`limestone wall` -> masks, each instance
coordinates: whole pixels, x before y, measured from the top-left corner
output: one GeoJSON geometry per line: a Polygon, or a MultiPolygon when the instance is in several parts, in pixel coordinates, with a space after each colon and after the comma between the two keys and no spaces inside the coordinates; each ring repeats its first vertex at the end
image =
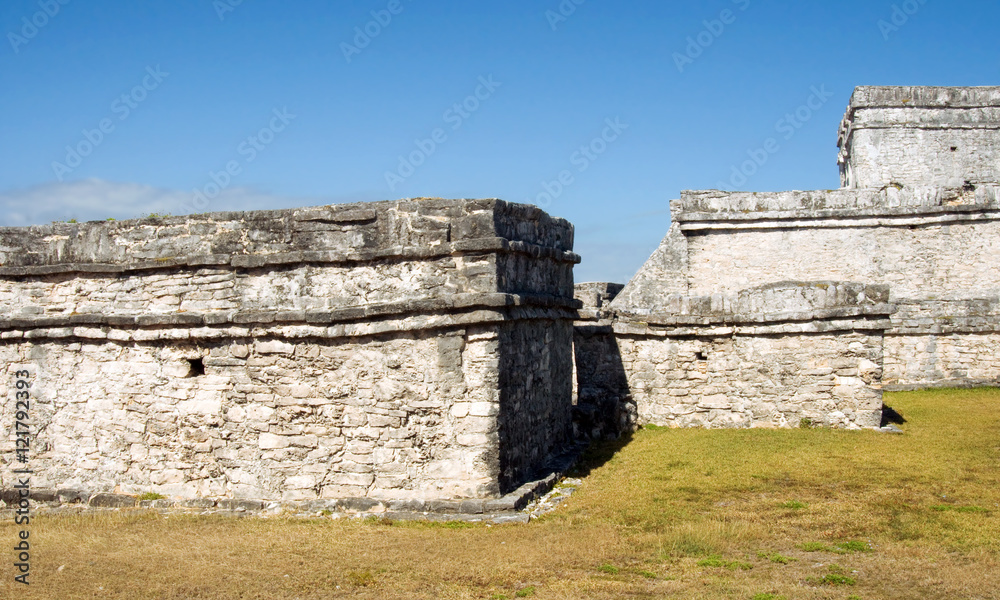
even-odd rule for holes
{"type": "Polygon", "coordinates": [[[41,465],[36,480],[39,488],[74,488],[97,492],[157,492],[173,497],[222,497],[295,500],[321,497],[473,497],[496,491],[496,462],[478,436],[496,431],[496,425],[468,415],[493,411],[498,399],[476,397],[483,392],[474,386],[457,393],[467,379],[484,378],[484,340],[470,343],[462,356],[449,356],[450,345],[462,348],[467,332],[460,331],[436,336],[383,336],[338,343],[311,341],[288,343],[285,336],[211,344],[132,344],[52,341],[0,346],[3,363],[26,366],[35,373],[37,443],[47,447],[34,462],[41,465]],[[187,357],[203,357],[205,376],[191,376],[187,357]]]}
{"type": "Polygon", "coordinates": [[[879,426],[882,412],[881,373],[882,335],[845,331],[836,333],[769,336],[740,335],[697,338],[658,338],[629,332],[619,336],[618,343],[640,423],[679,427],[743,428],[750,427],[799,427],[806,418],[811,425],[844,428],[870,428],[879,426]]]}
{"type": "Polygon", "coordinates": [[[966,182],[977,183],[1000,182],[1000,136],[1000,87],[947,88],[943,87],[860,87],[855,90],[840,130],[839,142],[842,186],[846,188],[878,188],[889,185],[932,185],[958,187],[966,182]]]}
{"type": "Polygon", "coordinates": [[[1000,332],[1000,314],[995,307],[1000,293],[1000,267],[994,257],[1000,256],[1000,209],[996,184],[955,188],[926,187],[772,193],[685,192],[673,207],[678,229],[683,233],[688,254],[687,284],[693,293],[727,293],[788,278],[807,280],[833,278],[887,284],[891,290],[891,302],[899,306],[886,337],[914,338],[887,342],[885,383],[887,387],[994,383],[1000,380],[990,346],[979,341],[1000,332]],[[951,334],[950,346],[934,343],[925,336],[951,334]],[[970,370],[968,361],[978,366],[970,370]]]}
{"type": "Polygon", "coordinates": [[[885,339],[885,371],[894,375],[885,388],[894,390],[921,389],[939,387],[997,386],[1000,382],[1000,332],[978,333],[929,334],[921,335],[887,335],[885,339]]]}
{"type": "Polygon", "coordinates": [[[564,450],[572,439],[572,360],[573,331],[571,320],[547,320],[522,321],[503,325],[499,332],[499,400],[495,405],[498,411],[494,418],[483,424],[497,428],[500,439],[508,442],[500,444],[499,465],[500,488],[508,491],[524,480],[548,457],[564,450]]]}
{"type": "Polygon", "coordinates": [[[785,279],[817,280],[832,278],[890,284],[894,299],[919,299],[931,294],[993,294],[1000,288],[1000,266],[994,258],[1000,251],[1000,209],[997,186],[983,186],[974,190],[931,188],[854,191],[761,193],[687,192],[673,206],[673,215],[687,239],[689,269],[688,282],[692,293],[712,293],[735,290],[785,279]]]}
{"type": "Polygon", "coordinates": [[[719,294],[703,297],[669,296],[649,314],[619,314],[614,326],[621,361],[640,424],[688,427],[795,427],[805,419],[815,425],[852,428],[878,426],[881,418],[882,334],[889,325],[888,287],[838,282],[786,282],[743,291],[734,295],[719,294]]]}
{"type": "Polygon", "coordinates": [[[613,328],[615,316],[610,307],[613,300],[621,293],[623,285],[601,282],[577,283],[575,296],[582,304],[577,320],[574,324],[574,396],[576,401],[574,423],[578,435],[597,439],[614,436],[632,430],[636,424],[636,416],[617,340],[613,328]]]}
{"type": "MultiPolygon", "coordinates": [[[[535,208],[496,201],[419,200],[255,213],[227,213],[112,223],[65,224],[0,231],[0,352],[5,380],[19,367],[33,372],[37,433],[33,462],[37,487],[132,493],[157,492],[170,496],[300,500],[314,498],[365,497],[387,499],[483,498],[510,492],[563,446],[570,430],[572,286],[572,226],[535,208]]],[[[0,425],[11,431],[14,404],[0,406],[0,425]]],[[[9,461],[14,443],[11,435],[0,447],[9,461]]]]}

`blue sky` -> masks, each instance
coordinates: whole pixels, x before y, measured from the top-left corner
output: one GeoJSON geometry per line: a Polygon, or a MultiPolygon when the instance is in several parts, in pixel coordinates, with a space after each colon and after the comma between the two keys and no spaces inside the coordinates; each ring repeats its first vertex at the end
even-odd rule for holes
{"type": "Polygon", "coordinates": [[[537,204],[577,225],[576,249],[584,258],[575,279],[627,281],[668,230],[670,201],[682,190],[726,187],[758,191],[837,188],[836,129],[855,85],[990,85],[998,83],[1000,6],[993,2],[925,0],[849,0],[840,2],[528,0],[497,2],[394,0],[268,2],[263,0],[176,0],[171,2],[54,0],[6,0],[0,7],[0,226],[64,220],[284,207],[416,197],[493,197],[537,204]],[[770,138],[776,139],[756,173],[734,187],[731,173],[770,138]]]}

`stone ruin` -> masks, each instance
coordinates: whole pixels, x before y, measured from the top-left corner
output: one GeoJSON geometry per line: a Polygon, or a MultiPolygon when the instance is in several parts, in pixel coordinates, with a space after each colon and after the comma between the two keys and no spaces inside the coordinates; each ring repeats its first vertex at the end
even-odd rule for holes
{"type": "MultiPolygon", "coordinates": [[[[53,501],[102,498],[113,504],[143,492],[209,502],[283,501],[477,513],[519,508],[576,439],[620,434],[637,426],[878,428],[882,419],[882,390],[994,384],[1000,380],[1000,274],[998,268],[1000,88],[858,87],[839,132],[841,190],[771,193],[688,191],[671,204],[672,224],[659,248],[628,284],[573,283],[573,227],[535,207],[496,201],[423,199],[298,209],[0,229],[0,363],[9,380],[16,370],[29,369],[34,387],[32,458],[35,482],[53,501]]],[[[6,432],[0,490],[13,485],[13,392],[0,411],[6,432]]]]}
{"type": "MultiPolygon", "coordinates": [[[[571,435],[573,280],[573,226],[534,207],[489,200],[419,200],[249,213],[224,213],[109,223],[63,224],[2,230],[0,357],[4,364],[30,369],[35,382],[36,478],[43,487],[134,493],[150,490],[169,496],[299,500],[326,498],[426,499],[498,497],[520,486],[551,456],[565,450],[571,435]]],[[[11,421],[13,402],[1,409],[5,427],[11,421]]]]}
{"type": "Polygon", "coordinates": [[[594,354],[588,347],[617,346],[616,373],[580,369],[579,396],[601,427],[622,428],[638,423],[678,426],[796,426],[804,418],[815,424],[849,427],[877,427],[881,416],[881,390],[996,384],[1000,379],[1000,209],[1000,88],[861,87],[856,90],[839,131],[841,190],[766,193],[687,191],[671,204],[672,225],[658,249],[623,290],[610,289],[598,299],[585,288],[577,291],[590,310],[580,314],[577,354],[594,354]]]}

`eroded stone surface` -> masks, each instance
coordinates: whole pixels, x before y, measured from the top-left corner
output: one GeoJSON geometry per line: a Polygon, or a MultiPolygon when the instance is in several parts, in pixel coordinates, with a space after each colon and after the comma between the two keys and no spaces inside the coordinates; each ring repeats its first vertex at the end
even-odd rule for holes
{"type": "MultiPolygon", "coordinates": [[[[30,370],[34,397],[32,420],[38,431],[32,457],[34,486],[82,490],[87,497],[114,499],[152,491],[176,499],[228,498],[240,501],[299,501],[346,498],[419,501],[495,498],[519,486],[570,440],[573,292],[572,226],[535,208],[491,200],[419,200],[253,213],[229,213],[133,221],[0,229],[0,360],[8,377],[18,368],[30,370]]],[[[0,423],[12,432],[13,402],[0,407],[0,423]]],[[[9,435],[0,449],[12,458],[14,438],[9,435]]]]}
{"type": "Polygon", "coordinates": [[[591,394],[612,400],[600,412],[616,422],[624,407],[636,406],[638,422],[696,426],[791,426],[803,419],[835,426],[876,426],[882,387],[901,389],[945,385],[980,385],[1000,382],[997,346],[1000,323],[1000,179],[1000,88],[864,88],[857,88],[840,133],[843,189],[766,193],[686,190],[671,206],[672,224],[661,245],[605,311],[583,311],[577,324],[578,398],[594,406],[591,394]],[[872,298],[857,286],[881,285],[876,310],[859,312],[872,298]]]}

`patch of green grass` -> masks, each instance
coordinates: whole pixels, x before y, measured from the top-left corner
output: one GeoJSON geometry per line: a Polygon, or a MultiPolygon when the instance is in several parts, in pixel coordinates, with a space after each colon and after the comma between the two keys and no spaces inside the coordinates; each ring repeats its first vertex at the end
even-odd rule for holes
{"type": "Polygon", "coordinates": [[[616,567],[610,564],[605,564],[600,566],[598,570],[607,574],[616,575],[621,571],[616,567]]]}
{"type": "Polygon", "coordinates": [[[802,502],[798,501],[789,501],[781,504],[781,508],[797,510],[800,509],[804,509],[808,507],[808,505],[802,502]]]}
{"type": "Polygon", "coordinates": [[[846,554],[854,552],[870,552],[873,550],[870,544],[867,542],[856,540],[849,540],[851,541],[840,542],[832,546],[819,542],[807,542],[800,545],[800,549],[807,552],[828,552],[836,554],[846,554]]]}
{"type": "Polygon", "coordinates": [[[523,588],[515,593],[515,597],[521,598],[526,597],[533,596],[536,592],[536,588],[533,586],[523,588]]]}
{"type": "Polygon", "coordinates": [[[752,564],[743,561],[727,560],[723,559],[720,555],[713,555],[697,562],[697,566],[702,567],[715,568],[719,568],[723,567],[734,571],[738,569],[743,570],[749,570],[753,568],[752,564]]]}
{"type": "Polygon", "coordinates": [[[166,499],[166,496],[158,493],[152,492],[146,492],[139,495],[138,499],[141,501],[150,501],[155,500],[166,499]]]}
{"type": "Polygon", "coordinates": [[[787,596],[781,596],[771,593],[760,593],[753,596],[751,600],[787,600],[787,596]]]}
{"type": "Polygon", "coordinates": [[[408,520],[390,521],[391,525],[397,529],[437,530],[461,530],[483,528],[487,528],[487,524],[480,522],[456,521],[436,521],[408,520]]]}
{"type": "Polygon", "coordinates": [[[809,429],[813,427],[813,420],[807,417],[800,418],[799,428],[805,429],[809,429]]]}
{"type": "Polygon", "coordinates": [[[726,566],[721,557],[722,556],[714,555],[707,558],[701,560],[697,562],[697,566],[704,567],[711,567],[713,568],[726,566]]]}
{"type": "Polygon", "coordinates": [[[479,524],[465,521],[447,521],[439,523],[438,527],[446,529],[456,530],[461,529],[470,529],[475,528],[479,526],[479,524]]]}
{"type": "Polygon", "coordinates": [[[820,585],[839,586],[845,585],[852,586],[856,584],[856,580],[846,575],[846,571],[838,565],[833,564],[828,567],[829,572],[820,578],[811,577],[807,579],[807,582],[820,585]]]}
{"type": "Polygon", "coordinates": [[[490,596],[490,600],[509,600],[509,597],[507,595],[500,593],[495,593],[490,596]]]}
{"type": "Polygon", "coordinates": [[[856,580],[845,575],[833,574],[826,574],[817,581],[822,585],[827,585],[836,586],[845,585],[852,586],[856,584],[856,580]]]}
{"type": "Polygon", "coordinates": [[[825,544],[820,542],[807,542],[800,545],[800,549],[806,552],[811,552],[828,551],[829,547],[825,544]]]}
{"type": "Polygon", "coordinates": [[[644,570],[640,570],[636,572],[638,574],[645,578],[650,579],[655,579],[658,577],[655,573],[648,571],[644,570]]]}
{"type": "Polygon", "coordinates": [[[873,547],[867,542],[856,540],[847,541],[836,544],[835,548],[843,553],[856,552],[871,552],[873,547]]]}
{"type": "Polygon", "coordinates": [[[758,557],[763,558],[775,563],[786,565],[798,559],[788,557],[776,552],[772,553],[762,552],[758,552],[758,557]]]}

